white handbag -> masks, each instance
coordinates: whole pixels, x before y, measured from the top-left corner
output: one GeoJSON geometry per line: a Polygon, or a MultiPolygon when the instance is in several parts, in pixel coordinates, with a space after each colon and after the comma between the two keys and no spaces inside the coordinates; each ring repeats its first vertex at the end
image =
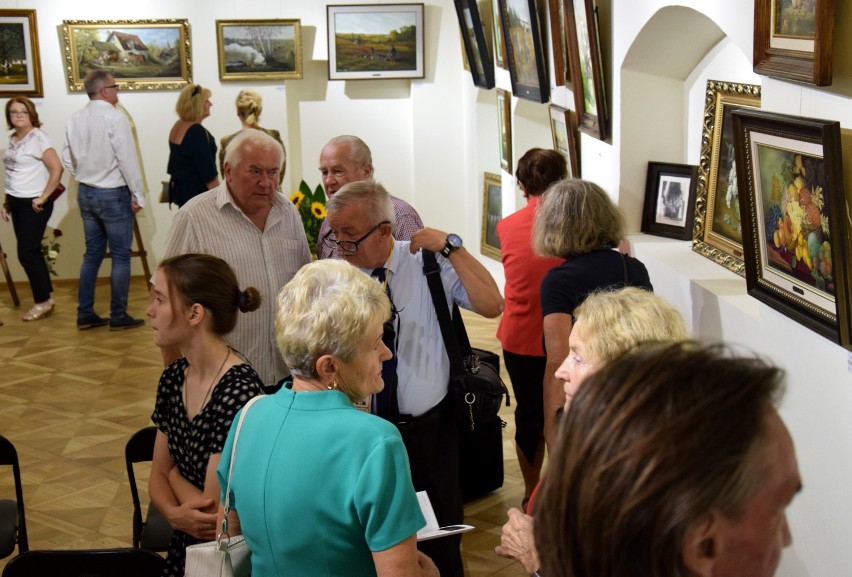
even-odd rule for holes
{"type": "Polygon", "coordinates": [[[223,526],[216,540],[189,546],[186,549],[185,577],[248,577],[251,573],[251,550],[242,535],[231,537],[228,531],[228,514],[230,510],[230,485],[239,434],[244,420],[249,409],[253,403],[265,395],[260,395],[251,399],[243,408],[234,436],[229,467],[228,478],[225,494],[223,526]]]}

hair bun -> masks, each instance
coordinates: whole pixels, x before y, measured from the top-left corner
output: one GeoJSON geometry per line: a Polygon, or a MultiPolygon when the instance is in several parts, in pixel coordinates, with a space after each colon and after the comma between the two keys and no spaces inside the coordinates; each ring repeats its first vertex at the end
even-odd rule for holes
{"type": "Polygon", "coordinates": [[[253,287],[249,287],[240,292],[238,306],[240,311],[244,313],[253,311],[258,309],[261,303],[261,299],[259,291],[253,287]]]}

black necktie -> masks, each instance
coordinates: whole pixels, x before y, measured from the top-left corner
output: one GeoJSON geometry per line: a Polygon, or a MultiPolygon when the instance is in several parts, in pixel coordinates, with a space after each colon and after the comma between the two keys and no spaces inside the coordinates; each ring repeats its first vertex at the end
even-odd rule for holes
{"type": "Polygon", "coordinates": [[[384,386],[382,391],[374,395],[371,412],[396,424],[399,418],[399,410],[397,398],[397,359],[396,340],[397,314],[391,296],[389,283],[385,283],[386,275],[386,270],[383,266],[373,270],[372,276],[385,286],[386,293],[391,304],[392,316],[384,325],[383,342],[392,352],[392,358],[383,362],[382,375],[384,386]]]}

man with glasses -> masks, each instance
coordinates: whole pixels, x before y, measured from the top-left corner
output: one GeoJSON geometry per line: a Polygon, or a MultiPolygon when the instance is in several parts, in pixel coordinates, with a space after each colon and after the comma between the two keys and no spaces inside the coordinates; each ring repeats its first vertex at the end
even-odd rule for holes
{"type": "Polygon", "coordinates": [[[85,76],[84,85],[90,102],[68,120],[61,158],[63,164],[79,183],[78,200],[84,227],[86,249],[81,268],[79,284],[77,327],[82,330],[109,324],[111,330],[136,328],[144,324],[143,320],[134,318],[126,313],[129,289],[131,248],[135,215],[144,205],[143,180],[131,127],[126,115],[115,107],[118,101],[118,88],[112,75],[104,70],[92,70],[85,76]],[[105,320],[94,311],[95,285],[100,267],[108,247],[112,257],[110,318],[105,320]]]}
{"type": "MultiPolygon", "coordinates": [[[[235,329],[226,336],[228,343],[251,363],[268,389],[272,390],[290,372],[277,349],[274,331],[275,304],[278,292],[311,257],[300,216],[294,204],[278,190],[279,174],[283,160],[283,146],[271,136],[257,129],[243,129],[228,145],[224,159],[224,181],[218,186],[191,199],[177,212],[170,228],[164,251],[165,258],[188,253],[204,253],[222,258],[232,267],[242,288],[253,286],[261,293],[261,306],[255,311],[239,315],[235,329]]],[[[169,362],[181,356],[177,349],[163,350],[164,361],[169,362]]]]}
{"type": "MultiPolygon", "coordinates": [[[[342,135],[333,138],[323,147],[320,157],[320,170],[327,197],[331,198],[341,187],[350,182],[365,180],[373,177],[373,170],[371,152],[368,146],[358,137],[349,135],[342,135]]],[[[398,198],[391,196],[396,222],[395,239],[400,240],[410,240],[412,235],[423,227],[423,223],[417,211],[408,203],[398,198]]],[[[335,239],[327,219],[322,222],[318,232],[316,252],[319,259],[339,257],[338,253],[325,242],[326,238],[335,239]]]]}
{"type": "MultiPolygon", "coordinates": [[[[374,412],[397,424],[407,448],[415,490],[427,490],[440,526],[463,523],[463,509],[459,479],[458,432],[450,411],[441,411],[449,380],[449,361],[423,268],[422,248],[437,253],[441,280],[451,309],[453,303],[487,317],[496,317],[502,312],[503,301],[496,284],[488,272],[463,246],[460,237],[429,228],[420,229],[408,242],[394,239],[395,217],[390,195],[381,185],[371,179],[345,184],[327,203],[328,219],[333,234],[322,241],[340,256],[384,284],[393,305],[394,317],[385,335],[393,340],[389,346],[396,356],[383,367],[385,390],[374,399],[374,412]],[[395,364],[391,375],[387,373],[388,363],[395,364]]],[[[444,577],[463,576],[459,535],[419,543],[418,548],[433,559],[444,577]]]]}

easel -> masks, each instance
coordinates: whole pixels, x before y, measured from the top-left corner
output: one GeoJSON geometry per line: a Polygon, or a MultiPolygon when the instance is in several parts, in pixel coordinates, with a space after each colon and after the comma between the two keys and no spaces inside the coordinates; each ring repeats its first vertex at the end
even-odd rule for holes
{"type": "MultiPolygon", "coordinates": [[[[146,283],[150,282],[151,274],[147,260],[147,255],[139,228],[137,220],[134,215],[134,235],[138,249],[134,251],[131,251],[131,257],[135,257],[137,256],[141,258],[146,283]]],[[[107,252],[104,258],[112,258],[111,252],[107,252]]]]}
{"type": "Polygon", "coordinates": [[[20,301],[9,270],[5,253],[0,246],[0,265],[2,265],[2,269],[4,274],[7,286],[12,296],[12,299],[15,307],[20,307],[20,301]]]}

